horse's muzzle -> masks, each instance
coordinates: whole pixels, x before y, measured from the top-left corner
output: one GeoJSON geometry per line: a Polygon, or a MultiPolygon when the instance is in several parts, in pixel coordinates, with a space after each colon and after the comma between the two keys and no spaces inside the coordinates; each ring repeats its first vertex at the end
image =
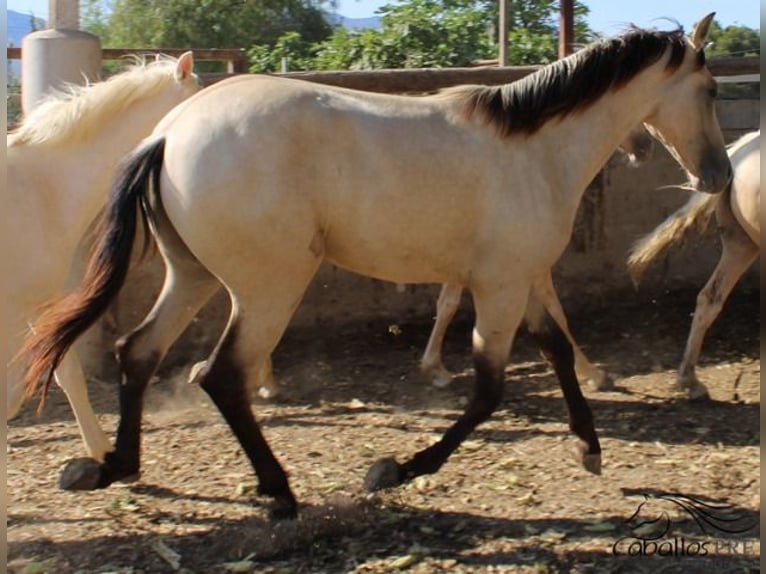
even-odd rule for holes
{"type": "Polygon", "coordinates": [[[724,191],[731,182],[733,175],[732,167],[727,155],[725,158],[716,162],[709,162],[704,165],[698,178],[692,182],[696,190],[700,192],[715,194],[724,191]]]}

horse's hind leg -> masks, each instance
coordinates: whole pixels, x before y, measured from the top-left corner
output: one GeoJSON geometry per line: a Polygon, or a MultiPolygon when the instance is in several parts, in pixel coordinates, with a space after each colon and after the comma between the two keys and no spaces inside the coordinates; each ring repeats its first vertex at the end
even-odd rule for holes
{"type": "Polygon", "coordinates": [[[116,481],[134,479],[140,471],[140,439],[143,398],[145,389],[171,344],[178,338],[201,308],[221,285],[180,243],[169,247],[169,239],[161,249],[167,267],[163,288],[153,308],[139,326],[117,343],[118,360],[123,374],[119,390],[120,417],[114,450],[106,454],[102,465],[91,459],[77,459],[69,463],[60,477],[60,487],[69,490],[88,490],[105,487],[116,481]]]}
{"type": "Polygon", "coordinates": [[[595,390],[605,391],[613,388],[613,382],[606,372],[592,364],[577,344],[568,327],[567,319],[553,285],[551,274],[549,272],[544,278],[533,285],[533,292],[563,332],[572,347],[574,353],[575,371],[579,380],[588,384],[595,390]]]}
{"type": "Polygon", "coordinates": [[[273,518],[291,518],[297,515],[297,502],[290,488],[287,477],[263,435],[253,413],[247,395],[252,383],[260,378],[264,367],[282,335],[294,311],[319,264],[319,259],[283,265],[281,261],[270,265],[263,261],[259,267],[260,280],[240,280],[244,288],[238,290],[242,295],[233,296],[232,314],[224,336],[201,374],[201,385],[221,412],[249,459],[258,479],[258,493],[275,499],[269,515],[273,518]],[[277,269],[285,269],[282,275],[277,269]]]}
{"type": "Polygon", "coordinates": [[[441,388],[446,387],[452,379],[452,374],[444,367],[442,359],[442,346],[447,329],[459,306],[462,289],[460,285],[444,284],[440,292],[437,302],[437,313],[434,325],[427,345],[420,362],[420,369],[423,374],[435,386],[441,388]]]}
{"type": "Polygon", "coordinates": [[[595,474],[601,474],[601,449],[594,426],[592,413],[588,404],[581,391],[576,375],[573,348],[560,323],[554,320],[541,303],[537,300],[534,291],[529,302],[525,319],[530,332],[536,339],[548,361],[552,364],[564,396],[568,411],[570,428],[580,440],[576,454],[585,469],[595,474]]]}
{"type": "Polygon", "coordinates": [[[365,487],[369,492],[398,485],[420,475],[436,473],[451,454],[479,424],[488,419],[501,402],[504,388],[504,370],[513,338],[524,312],[529,287],[522,286],[516,290],[494,290],[488,294],[476,289],[473,293],[476,313],[476,323],[473,334],[473,348],[476,377],[473,396],[464,412],[436,443],[417,453],[407,462],[400,464],[390,457],[378,461],[370,468],[365,479],[365,487]],[[513,292],[514,298],[508,295],[513,292]]]}
{"type": "Polygon", "coordinates": [[[739,279],[758,256],[759,249],[734,219],[727,202],[722,201],[717,214],[719,222],[722,241],[722,255],[712,275],[697,297],[697,301],[690,331],[676,381],[677,388],[693,399],[708,397],[708,392],[705,386],[697,380],[696,368],[704,338],[707,331],[720,312],[731,291],[739,279]]]}
{"type": "Polygon", "coordinates": [[[272,518],[294,518],[297,514],[297,502],[290,488],[287,476],[264,437],[252,411],[248,397],[248,377],[257,377],[270,352],[250,344],[247,325],[236,305],[223,338],[201,373],[201,384],[219,410],[248,457],[258,477],[258,493],[274,498],[274,504],[271,511],[272,518]]]}

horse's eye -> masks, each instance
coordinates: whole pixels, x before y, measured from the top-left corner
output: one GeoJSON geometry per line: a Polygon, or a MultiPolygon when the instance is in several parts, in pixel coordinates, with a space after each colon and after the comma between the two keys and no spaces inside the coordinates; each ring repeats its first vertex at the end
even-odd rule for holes
{"type": "Polygon", "coordinates": [[[709,89],[708,91],[711,98],[713,99],[717,98],[718,88],[717,84],[713,84],[709,89]]]}

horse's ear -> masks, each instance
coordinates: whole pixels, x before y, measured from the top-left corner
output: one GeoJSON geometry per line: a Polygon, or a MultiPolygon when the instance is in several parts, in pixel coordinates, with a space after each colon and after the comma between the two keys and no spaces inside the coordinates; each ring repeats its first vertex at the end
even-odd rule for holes
{"type": "Polygon", "coordinates": [[[191,76],[193,72],[194,62],[192,51],[187,51],[178,58],[175,74],[178,81],[182,81],[191,76]]]}
{"type": "Polygon", "coordinates": [[[701,19],[696,25],[690,37],[691,43],[698,52],[705,47],[710,29],[712,23],[716,12],[712,12],[701,19]]]}

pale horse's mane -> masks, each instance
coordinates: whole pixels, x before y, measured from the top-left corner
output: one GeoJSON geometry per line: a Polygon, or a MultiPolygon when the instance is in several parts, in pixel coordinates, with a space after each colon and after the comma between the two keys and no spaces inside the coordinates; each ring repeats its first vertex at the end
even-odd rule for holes
{"type": "Polygon", "coordinates": [[[168,56],[160,55],[148,62],[145,58],[133,57],[133,63],[128,69],[105,80],[84,86],[70,85],[54,92],[38,105],[7,138],[7,146],[57,144],[64,141],[71,142],[86,138],[108,118],[115,116],[141,98],[150,97],[171,81],[175,81],[174,76],[177,59],[168,56]]]}

